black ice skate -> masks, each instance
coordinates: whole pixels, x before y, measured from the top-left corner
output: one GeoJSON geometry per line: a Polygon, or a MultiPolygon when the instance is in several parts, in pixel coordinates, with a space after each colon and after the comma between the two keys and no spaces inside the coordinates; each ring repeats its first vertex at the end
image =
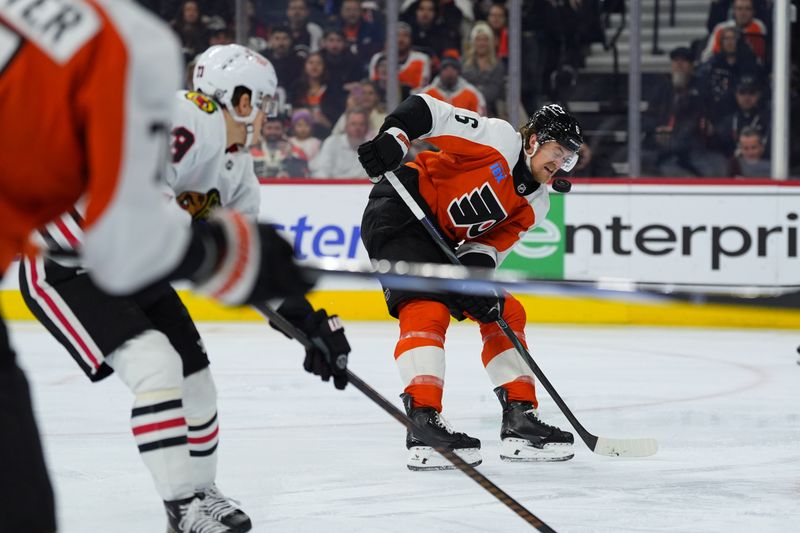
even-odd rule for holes
{"type": "Polygon", "coordinates": [[[235,533],[243,533],[251,530],[252,524],[249,517],[239,506],[239,502],[222,494],[214,483],[211,486],[196,494],[202,501],[206,513],[229,528],[229,530],[235,533]]]}
{"type": "Polygon", "coordinates": [[[515,401],[508,402],[507,391],[502,387],[498,387],[494,389],[503,408],[503,413],[501,433],[501,451],[500,456],[502,460],[516,462],[555,461],[565,461],[574,457],[572,448],[574,440],[571,433],[544,423],[538,418],[538,414],[531,402],[515,401]]]}
{"type": "MultiPolygon", "coordinates": [[[[444,418],[434,408],[426,407],[412,408],[413,398],[409,393],[400,394],[407,414],[412,421],[427,428],[438,437],[439,441],[453,451],[466,462],[472,466],[476,466],[481,463],[480,448],[480,441],[463,433],[454,432],[444,418]]],[[[456,469],[448,460],[410,432],[407,432],[406,446],[409,451],[407,466],[410,470],[416,471],[437,470],[447,470],[456,469]]]]}
{"type": "Polygon", "coordinates": [[[201,499],[197,497],[191,497],[184,499],[164,502],[168,518],[167,533],[230,533],[232,530],[221,523],[213,519],[205,510],[201,499]]]}

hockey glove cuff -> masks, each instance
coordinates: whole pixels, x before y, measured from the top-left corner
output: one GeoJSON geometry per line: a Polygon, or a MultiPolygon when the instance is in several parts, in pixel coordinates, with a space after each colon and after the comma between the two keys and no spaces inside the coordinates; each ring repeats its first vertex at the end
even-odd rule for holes
{"type": "Polygon", "coordinates": [[[288,297],[305,294],[313,286],[303,275],[299,267],[295,264],[291,245],[278,235],[274,228],[268,225],[255,224],[239,213],[230,210],[216,209],[208,221],[208,231],[205,237],[206,261],[191,278],[197,283],[197,291],[228,305],[239,305],[265,301],[272,298],[288,297]]]}
{"type": "Polygon", "coordinates": [[[360,163],[370,177],[379,179],[385,172],[394,170],[399,167],[410,148],[410,142],[407,135],[399,127],[392,127],[381,133],[372,140],[366,142],[359,146],[358,153],[360,163]]]}

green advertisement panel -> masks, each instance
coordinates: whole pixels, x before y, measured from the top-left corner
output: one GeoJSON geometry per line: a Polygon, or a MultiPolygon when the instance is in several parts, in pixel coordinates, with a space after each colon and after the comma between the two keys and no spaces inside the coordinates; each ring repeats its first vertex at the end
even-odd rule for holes
{"type": "Polygon", "coordinates": [[[515,247],[500,268],[525,272],[529,276],[540,278],[563,279],[564,275],[565,249],[565,239],[563,239],[565,224],[565,195],[550,195],[550,209],[546,220],[540,225],[527,233],[515,247]]]}

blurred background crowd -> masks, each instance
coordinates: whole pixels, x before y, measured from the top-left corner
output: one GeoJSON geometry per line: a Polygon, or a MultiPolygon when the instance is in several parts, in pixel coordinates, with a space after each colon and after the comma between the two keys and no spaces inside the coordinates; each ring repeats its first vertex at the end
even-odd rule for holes
{"type": "MultiPolygon", "coordinates": [[[[577,115],[584,127],[587,140],[573,176],[610,177],[626,174],[626,67],[627,10],[624,0],[522,0],[521,99],[517,102],[506,102],[509,44],[507,7],[498,0],[399,0],[400,18],[397,29],[398,78],[388,80],[385,51],[386,18],[383,0],[248,0],[245,4],[246,45],[268,57],[277,71],[281,113],[265,122],[260,143],[250,148],[259,178],[349,178],[365,176],[354,153],[359,144],[375,135],[387,112],[387,86],[398,83],[401,97],[422,92],[483,115],[508,119],[512,105],[525,118],[543,103],[558,102],[577,115]]],[[[772,0],[662,0],[644,0],[643,59],[641,118],[642,175],[669,177],[765,177],[770,175],[770,94],[772,79],[772,0]]],[[[230,0],[139,0],[170,23],[182,42],[189,86],[193,59],[210,45],[234,42],[234,2],[230,0]]],[[[797,143],[791,143],[791,175],[799,176],[797,143]]],[[[798,104],[797,64],[793,63],[791,103],[798,104]]],[[[415,150],[431,148],[419,142],[415,150]]]]}

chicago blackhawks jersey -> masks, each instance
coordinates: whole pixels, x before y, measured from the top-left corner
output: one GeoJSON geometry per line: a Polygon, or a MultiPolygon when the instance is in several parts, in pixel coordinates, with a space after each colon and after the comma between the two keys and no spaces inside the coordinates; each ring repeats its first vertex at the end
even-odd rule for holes
{"type": "Polygon", "coordinates": [[[68,211],[85,194],[87,201],[85,216],[79,214],[84,236],[75,235],[77,216],[63,225],[66,236],[83,239],[84,258],[99,284],[112,291],[132,291],[173,270],[184,256],[191,234],[184,214],[176,206],[163,202],[162,183],[167,152],[168,121],[173,106],[172,95],[179,86],[181,63],[178,42],[165,24],[130,2],[95,0],[19,0],[0,4],[0,136],[0,273],[26,245],[32,230],[68,211]]]}
{"type": "Polygon", "coordinates": [[[246,149],[227,147],[225,122],[220,105],[203,93],[188,91],[178,91],[176,95],[177,102],[172,125],[172,163],[167,174],[167,183],[173,191],[179,204],[195,218],[206,218],[215,207],[222,206],[234,209],[255,219],[260,206],[259,182],[255,174],[252,157],[246,149]]]}
{"type": "Polygon", "coordinates": [[[409,165],[418,171],[418,194],[425,202],[442,232],[453,242],[462,242],[456,254],[481,253],[489,257],[495,265],[500,265],[523,235],[545,219],[550,206],[548,188],[535,182],[526,162],[522,147],[522,136],[507,122],[500,119],[481,117],[476,113],[458,108],[427,95],[416,95],[406,99],[386,120],[382,128],[399,127],[412,139],[423,139],[439,148],[440,152],[424,151],[409,165]]]}

